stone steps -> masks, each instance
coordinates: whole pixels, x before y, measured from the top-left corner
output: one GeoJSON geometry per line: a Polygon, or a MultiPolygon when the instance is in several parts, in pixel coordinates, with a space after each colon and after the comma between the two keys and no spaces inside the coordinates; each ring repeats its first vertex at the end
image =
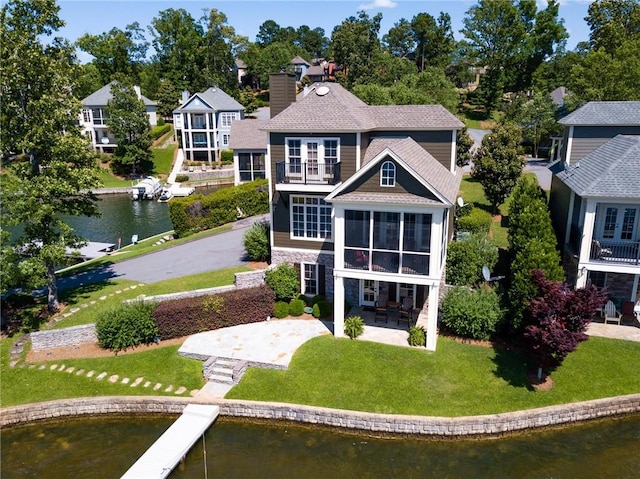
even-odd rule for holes
{"type": "Polygon", "coordinates": [[[205,362],[203,369],[205,378],[209,381],[224,384],[233,385],[238,383],[246,367],[246,361],[229,358],[217,357],[212,357],[205,362]]]}

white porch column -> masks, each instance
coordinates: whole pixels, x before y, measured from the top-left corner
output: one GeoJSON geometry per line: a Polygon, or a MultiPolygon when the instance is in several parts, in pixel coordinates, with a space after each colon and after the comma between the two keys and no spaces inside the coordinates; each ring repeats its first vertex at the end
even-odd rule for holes
{"type": "Polygon", "coordinates": [[[586,271],[583,274],[582,269],[583,264],[588,263],[591,250],[591,244],[595,225],[596,213],[596,201],[588,198],[586,201],[585,209],[584,222],[582,230],[582,235],[580,247],[580,254],[578,264],[578,276],[576,282],[576,289],[585,287],[586,285],[587,276],[586,271]]]}
{"type": "Polygon", "coordinates": [[[429,286],[428,303],[427,329],[426,342],[426,349],[430,351],[436,351],[437,335],[437,328],[438,306],[439,285],[436,286],[429,286]]]}
{"type": "Polygon", "coordinates": [[[344,297],[345,299],[344,291],[344,278],[340,276],[334,276],[334,312],[333,310],[334,318],[334,337],[344,337],[344,297]]]}

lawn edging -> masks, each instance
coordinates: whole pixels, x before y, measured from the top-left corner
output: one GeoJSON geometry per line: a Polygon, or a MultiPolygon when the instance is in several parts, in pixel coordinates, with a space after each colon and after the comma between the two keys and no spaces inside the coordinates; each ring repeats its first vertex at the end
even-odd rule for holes
{"type": "Polygon", "coordinates": [[[376,433],[427,436],[436,438],[493,437],[516,433],[524,430],[571,424],[595,419],[636,414],[640,413],[640,394],[628,395],[498,414],[462,417],[440,417],[382,414],[279,403],[218,399],[162,397],[133,397],[125,396],[66,399],[16,406],[0,409],[0,427],[55,418],[102,414],[180,414],[187,404],[193,403],[218,405],[222,416],[289,421],[376,433]]]}

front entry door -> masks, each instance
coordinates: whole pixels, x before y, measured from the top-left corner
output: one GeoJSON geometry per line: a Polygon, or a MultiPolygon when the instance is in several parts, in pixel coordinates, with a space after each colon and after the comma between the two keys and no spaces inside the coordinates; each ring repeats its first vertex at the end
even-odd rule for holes
{"type": "Polygon", "coordinates": [[[637,227],[638,217],[638,208],[634,206],[616,205],[608,205],[604,207],[604,213],[601,230],[601,239],[607,241],[631,241],[635,240],[635,232],[637,227]]]}

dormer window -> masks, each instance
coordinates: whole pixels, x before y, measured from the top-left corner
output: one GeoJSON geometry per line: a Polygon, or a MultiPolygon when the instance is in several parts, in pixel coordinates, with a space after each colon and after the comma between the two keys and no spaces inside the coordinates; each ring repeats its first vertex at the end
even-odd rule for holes
{"type": "Polygon", "coordinates": [[[390,161],[385,161],[382,165],[380,171],[380,186],[385,187],[394,187],[396,178],[396,169],[394,163],[390,161]]]}

